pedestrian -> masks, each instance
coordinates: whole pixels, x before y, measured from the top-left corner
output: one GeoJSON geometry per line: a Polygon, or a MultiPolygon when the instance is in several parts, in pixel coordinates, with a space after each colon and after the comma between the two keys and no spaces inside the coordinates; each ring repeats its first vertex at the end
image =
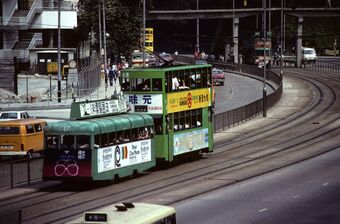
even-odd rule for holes
{"type": "Polygon", "coordinates": [[[326,8],[329,7],[327,8],[332,8],[331,4],[331,0],[327,0],[326,8]]]}
{"type": "Polygon", "coordinates": [[[109,76],[110,86],[113,86],[114,72],[113,68],[110,68],[109,72],[109,76]]]}

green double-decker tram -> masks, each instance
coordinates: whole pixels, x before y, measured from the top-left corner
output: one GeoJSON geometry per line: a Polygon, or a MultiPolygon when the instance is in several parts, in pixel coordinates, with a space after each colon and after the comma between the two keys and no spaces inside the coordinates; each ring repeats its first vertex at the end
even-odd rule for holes
{"type": "Polygon", "coordinates": [[[152,68],[126,69],[121,72],[121,86],[129,109],[131,113],[147,114],[152,116],[154,120],[155,130],[154,140],[155,144],[156,158],[158,164],[165,162],[170,163],[184,157],[200,156],[213,150],[213,93],[212,84],[211,65],[185,65],[160,68],[152,68]]]}

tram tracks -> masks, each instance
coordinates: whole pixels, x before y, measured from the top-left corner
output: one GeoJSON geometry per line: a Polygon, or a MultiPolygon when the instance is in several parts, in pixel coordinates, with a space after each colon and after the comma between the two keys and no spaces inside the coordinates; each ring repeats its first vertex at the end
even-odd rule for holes
{"type": "Polygon", "coordinates": [[[180,165],[167,170],[156,171],[138,178],[112,185],[81,192],[55,192],[40,202],[38,194],[30,198],[31,206],[26,206],[30,203],[22,204],[13,203],[11,209],[23,208],[23,223],[61,223],[73,216],[83,211],[126,200],[141,200],[167,204],[179,200],[230,184],[256,175],[252,171],[259,168],[262,174],[305,159],[306,152],[311,157],[340,146],[335,144],[325,145],[325,140],[338,138],[340,134],[338,116],[328,112],[336,104],[335,95],[331,99],[324,95],[325,89],[319,88],[319,94],[316,94],[314,100],[304,112],[278,122],[265,130],[257,131],[251,131],[235,140],[219,146],[215,153],[207,159],[180,165]],[[306,127],[312,130],[306,132],[306,127]]]}

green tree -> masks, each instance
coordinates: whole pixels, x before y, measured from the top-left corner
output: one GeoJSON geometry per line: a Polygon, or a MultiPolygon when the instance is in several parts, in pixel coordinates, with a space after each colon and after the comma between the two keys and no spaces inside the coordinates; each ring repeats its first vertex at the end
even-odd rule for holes
{"type": "MultiPolygon", "coordinates": [[[[107,40],[107,51],[108,57],[115,58],[119,57],[121,55],[128,58],[132,50],[138,47],[140,38],[142,23],[142,11],[141,13],[142,6],[139,0],[105,0],[106,26],[106,33],[108,33],[107,40]]],[[[79,22],[77,30],[81,40],[87,40],[89,37],[89,33],[94,32],[97,39],[95,49],[99,49],[99,22],[98,9],[100,0],[95,1],[91,0],[80,0],[81,8],[78,19],[79,22]]]]}

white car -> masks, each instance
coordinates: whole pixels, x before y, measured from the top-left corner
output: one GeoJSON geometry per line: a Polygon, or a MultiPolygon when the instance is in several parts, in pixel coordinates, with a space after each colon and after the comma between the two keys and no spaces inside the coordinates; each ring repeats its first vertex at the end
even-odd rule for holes
{"type": "Polygon", "coordinates": [[[315,49],[312,48],[302,47],[303,61],[304,62],[306,63],[313,62],[315,63],[317,59],[316,53],[315,49]]]}
{"type": "Polygon", "coordinates": [[[29,114],[25,111],[5,111],[0,113],[0,121],[6,121],[18,119],[26,119],[30,118],[29,114]]]}

